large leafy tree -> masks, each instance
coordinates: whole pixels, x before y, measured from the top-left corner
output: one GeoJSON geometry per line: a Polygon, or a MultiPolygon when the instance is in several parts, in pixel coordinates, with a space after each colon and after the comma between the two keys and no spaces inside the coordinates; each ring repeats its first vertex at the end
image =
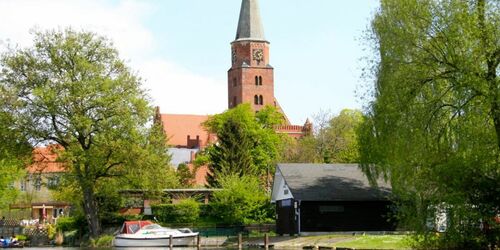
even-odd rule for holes
{"type": "Polygon", "coordinates": [[[274,126],[283,122],[283,117],[273,108],[268,106],[256,114],[251,108],[249,104],[242,104],[221,114],[211,117],[205,124],[206,128],[212,133],[217,134],[218,142],[206,149],[209,160],[209,168],[210,172],[207,178],[208,184],[213,187],[218,187],[220,178],[227,175],[234,175],[243,176],[247,175],[256,176],[264,176],[272,172],[273,164],[278,158],[282,143],[282,139],[274,130],[274,126]]]}
{"type": "Polygon", "coordinates": [[[24,139],[23,141],[24,135],[20,131],[16,131],[12,126],[12,117],[7,113],[0,109],[0,173],[0,209],[4,208],[15,200],[18,194],[17,189],[14,188],[14,182],[22,178],[25,173],[23,169],[25,164],[29,162],[29,158],[31,155],[31,147],[24,139]]]}
{"type": "Polygon", "coordinates": [[[315,116],[316,126],[316,130],[314,134],[303,137],[297,140],[289,138],[286,142],[283,152],[283,160],[287,162],[299,162],[303,163],[308,162],[335,163],[357,163],[359,160],[359,149],[357,137],[357,133],[358,127],[363,123],[363,116],[362,112],[358,110],[344,109],[337,116],[332,116],[326,112],[322,112],[315,116]]]}
{"type": "Polygon", "coordinates": [[[12,117],[12,127],[26,134],[31,143],[57,143],[62,146],[59,159],[64,162],[67,169],[67,177],[71,186],[81,198],[91,237],[97,237],[100,232],[99,209],[98,196],[102,186],[113,185],[126,188],[125,182],[137,188],[143,184],[150,188],[161,188],[169,172],[166,168],[169,160],[165,145],[165,140],[156,125],[150,126],[153,113],[145,93],[141,88],[141,82],[119,58],[117,50],[112,47],[110,41],[93,33],[85,32],[78,32],[69,29],[62,31],[34,32],[34,47],[22,49],[12,49],[1,57],[0,85],[2,89],[2,109],[12,117]]]}
{"type": "Polygon", "coordinates": [[[375,15],[368,38],[376,52],[376,62],[371,69],[375,80],[375,85],[371,93],[374,99],[368,106],[368,116],[361,130],[361,157],[365,172],[374,179],[381,175],[389,178],[401,202],[401,218],[415,229],[426,232],[426,220],[433,217],[432,208],[448,209],[449,219],[448,233],[442,239],[449,246],[466,246],[474,243],[483,244],[499,242],[497,225],[493,219],[500,211],[500,98],[499,64],[500,60],[500,2],[491,0],[454,1],[416,0],[382,0],[380,9],[375,15]],[[484,223],[484,231],[480,230],[479,221],[484,223]]]}
{"type": "Polygon", "coordinates": [[[359,160],[359,148],[357,138],[357,130],[363,120],[362,112],[358,110],[344,109],[338,115],[331,118],[326,127],[318,131],[318,138],[323,138],[323,147],[320,151],[325,162],[328,163],[332,162],[335,163],[357,163],[359,160]]]}

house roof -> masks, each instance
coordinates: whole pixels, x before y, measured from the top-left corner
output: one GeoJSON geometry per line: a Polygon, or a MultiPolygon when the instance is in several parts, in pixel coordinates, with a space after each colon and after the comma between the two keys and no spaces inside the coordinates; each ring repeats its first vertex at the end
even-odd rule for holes
{"type": "Polygon", "coordinates": [[[377,187],[370,186],[368,179],[359,168],[357,164],[278,164],[277,171],[280,171],[295,200],[310,201],[364,201],[387,200],[391,192],[391,185],[380,180],[377,187]]]}
{"type": "Polygon", "coordinates": [[[194,115],[172,114],[160,114],[163,127],[168,139],[168,144],[173,146],[180,147],[188,147],[187,138],[189,135],[191,140],[195,140],[198,135],[200,140],[200,146],[205,147],[211,139],[210,135],[202,125],[209,117],[208,115],[194,115]]]}
{"type": "Polygon", "coordinates": [[[33,163],[27,167],[28,173],[56,173],[65,172],[64,164],[61,162],[57,162],[58,155],[56,151],[63,150],[63,149],[60,145],[55,144],[42,147],[37,147],[33,150],[32,154],[33,159],[33,163]]]}

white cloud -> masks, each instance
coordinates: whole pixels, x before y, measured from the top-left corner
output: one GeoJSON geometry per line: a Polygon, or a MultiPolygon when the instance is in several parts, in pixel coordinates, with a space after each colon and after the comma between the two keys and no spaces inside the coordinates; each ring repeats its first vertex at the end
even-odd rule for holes
{"type": "Polygon", "coordinates": [[[122,58],[129,62],[145,81],[145,87],[149,89],[156,105],[160,105],[164,112],[181,113],[192,113],[203,114],[220,112],[225,107],[224,84],[218,84],[216,80],[193,73],[164,58],[160,59],[155,55],[156,44],[153,32],[145,26],[145,18],[155,9],[144,1],[134,0],[123,0],[114,5],[110,1],[92,0],[1,0],[0,5],[0,44],[17,44],[23,47],[31,45],[32,37],[28,30],[35,28],[42,29],[62,29],[69,26],[75,29],[89,30],[110,38],[120,52],[122,58]],[[208,102],[205,100],[217,100],[208,102]],[[213,94],[218,96],[209,96],[213,94]]]}
{"type": "Polygon", "coordinates": [[[161,106],[161,113],[194,114],[213,114],[222,112],[226,106],[225,85],[213,79],[194,74],[183,68],[170,62],[161,59],[157,60],[150,60],[136,67],[140,69],[139,74],[146,79],[146,86],[151,89],[150,94],[154,100],[154,104],[161,106]]]}

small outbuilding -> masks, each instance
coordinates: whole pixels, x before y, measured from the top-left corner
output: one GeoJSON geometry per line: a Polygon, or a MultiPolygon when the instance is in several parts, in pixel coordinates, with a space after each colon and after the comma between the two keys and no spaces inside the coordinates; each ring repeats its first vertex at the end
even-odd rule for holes
{"type": "Polygon", "coordinates": [[[286,234],[292,235],[304,232],[364,231],[390,231],[395,230],[395,223],[388,218],[391,212],[392,204],[390,200],[391,188],[388,183],[379,180],[377,187],[370,186],[368,179],[359,168],[357,164],[278,164],[274,178],[272,194],[272,202],[276,204],[276,232],[281,235],[286,234]]]}

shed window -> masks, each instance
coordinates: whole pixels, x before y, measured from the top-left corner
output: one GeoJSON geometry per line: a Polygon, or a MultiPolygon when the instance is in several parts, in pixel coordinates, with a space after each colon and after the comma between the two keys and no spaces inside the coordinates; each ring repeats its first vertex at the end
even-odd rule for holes
{"type": "Polygon", "coordinates": [[[287,200],[282,200],[281,203],[281,207],[291,207],[292,205],[292,200],[290,199],[285,199],[287,200]]]}
{"type": "Polygon", "coordinates": [[[333,205],[331,206],[319,206],[319,209],[320,213],[335,213],[344,212],[344,206],[333,205]]]}

